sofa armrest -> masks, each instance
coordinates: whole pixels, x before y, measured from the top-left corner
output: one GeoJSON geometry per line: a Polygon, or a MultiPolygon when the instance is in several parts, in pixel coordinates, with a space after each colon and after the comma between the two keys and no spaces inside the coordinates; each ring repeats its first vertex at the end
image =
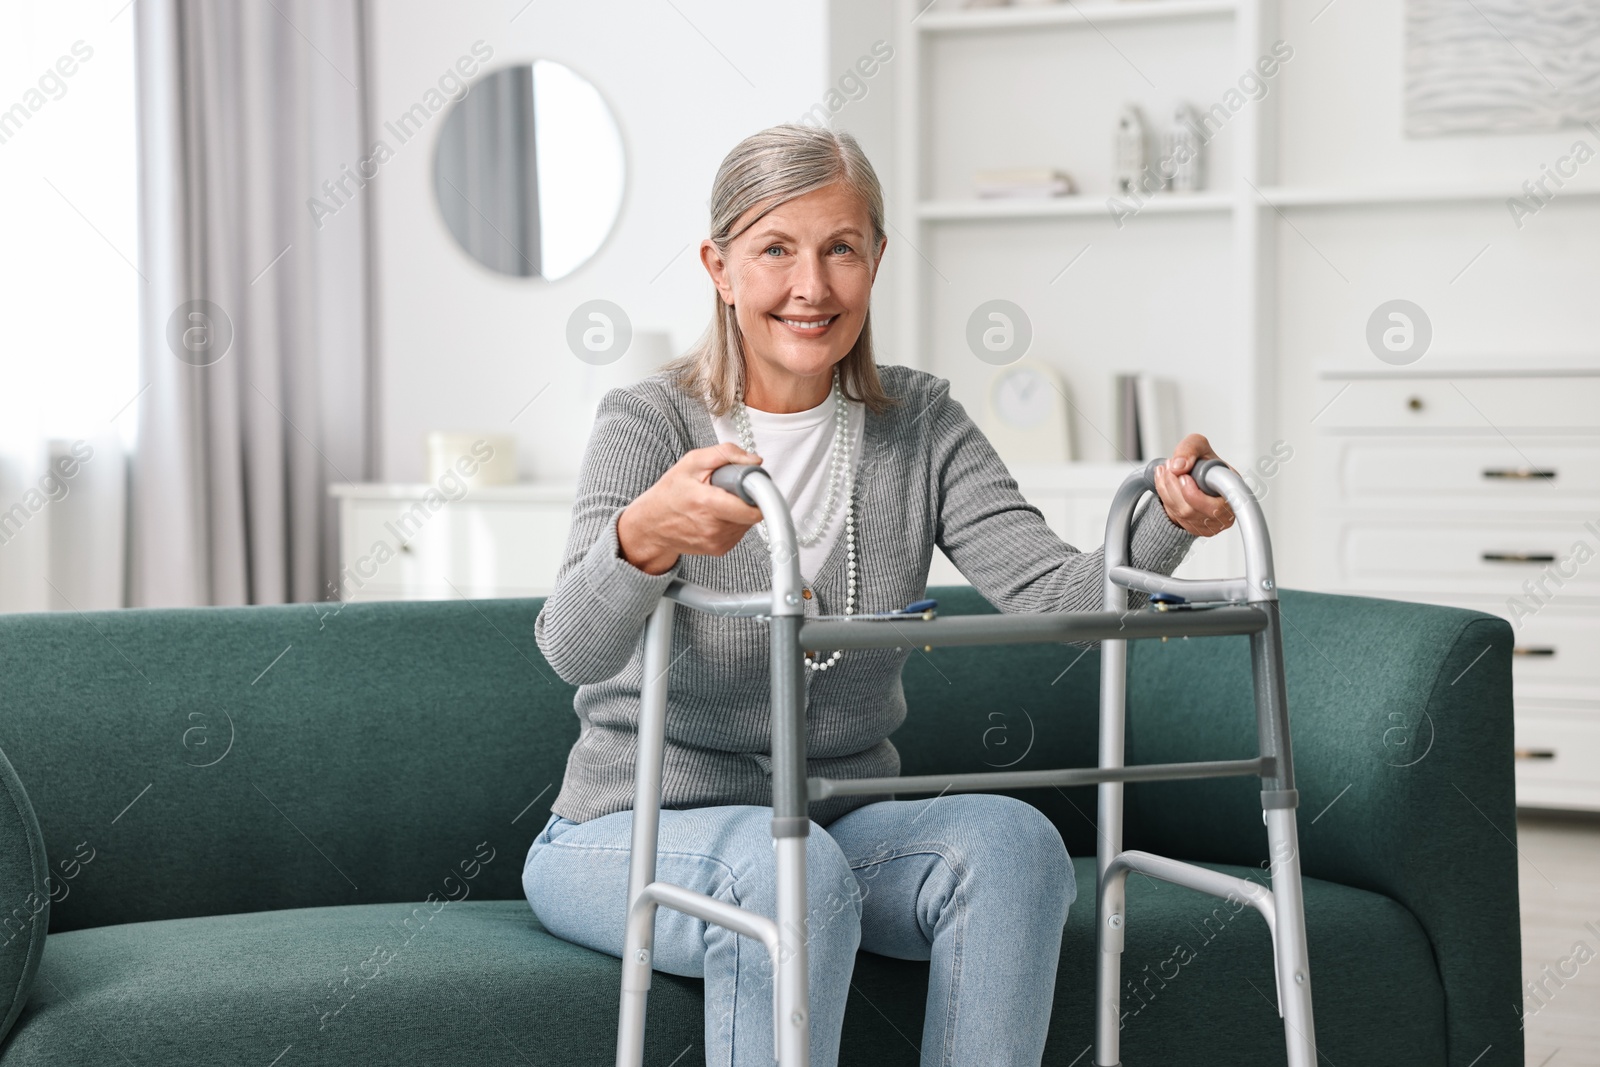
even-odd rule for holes
{"type": "MultiPolygon", "coordinates": [[[[1281,600],[1292,748],[1300,802],[1298,825],[1304,874],[1383,894],[1409,909],[1432,942],[1445,994],[1450,1064],[1464,1067],[1491,1048],[1478,1066],[1521,1067],[1522,1042],[1515,1008],[1521,1001],[1511,673],[1512,628],[1502,619],[1479,612],[1404,602],[1283,590],[1281,600]]],[[[1256,751],[1247,638],[1132,643],[1130,652],[1128,762],[1251,757],[1256,751]]],[[[1267,866],[1266,841],[1254,779],[1129,786],[1126,843],[1176,857],[1267,866]]]]}
{"type": "Polygon", "coordinates": [[[3,1043],[27,1001],[40,964],[49,923],[48,863],[43,839],[37,819],[21,781],[3,751],[0,751],[0,906],[5,909],[0,921],[0,1043],[3,1043]]]}

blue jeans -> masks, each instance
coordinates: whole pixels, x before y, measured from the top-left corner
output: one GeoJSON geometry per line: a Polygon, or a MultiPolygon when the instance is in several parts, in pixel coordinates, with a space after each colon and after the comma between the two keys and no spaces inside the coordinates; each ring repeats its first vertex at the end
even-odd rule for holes
{"type": "MultiPolygon", "coordinates": [[[[1057,829],[1037,808],[1013,798],[984,794],[951,794],[923,800],[877,802],[854,809],[824,829],[813,823],[806,843],[812,1066],[835,1067],[856,950],[902,959],[930,961],[926,1016],[919,1049],[923,1066],[1038,1067],[1045,1044],[1063,927],[1077,890],[1073,869],[1057,829]]],[[[580,823],[553,815],[530,848],[523,873],[524,891],[537,918],[555,936],[620,958],[623,946],[632,811],[622,811],[580,823]]],[[[715,1067],[746,1067],[772,1063],[771,968],[762,944],[663,906],[657,913],[654,967],[667,973],[704,978],[706,1063],[715,1067]]],[[[657,877],[775,918],[775,867],[767,807],[736,805],[661,811],[657,877]]]]}

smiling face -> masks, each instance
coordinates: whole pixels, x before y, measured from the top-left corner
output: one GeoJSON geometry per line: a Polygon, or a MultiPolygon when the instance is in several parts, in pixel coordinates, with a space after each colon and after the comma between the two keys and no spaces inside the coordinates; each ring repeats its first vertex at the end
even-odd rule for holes
{"type": "Polygon", "coordinates": [[[867,208],[845,183],[837,182],[783,203],[740,232],[761,210],[753,207],[732,229],[737,235],[724,258],[709,239],[701,243],[701,257],[724,302],[733,306],[746,349],[746,404],[759,410],[792,413],[822,404],[830,388],[832,368],[850,352],[861,332],[870,304],[870,293],[886,240],[872,248],[872,230],[867,208]]]}

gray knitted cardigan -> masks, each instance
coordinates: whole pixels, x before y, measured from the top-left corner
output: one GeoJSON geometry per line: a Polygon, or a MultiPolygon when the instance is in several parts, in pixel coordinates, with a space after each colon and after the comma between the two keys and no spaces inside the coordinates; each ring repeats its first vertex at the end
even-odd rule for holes
{"type": "MultiPolygon", "coordinates": [[[[569,536],[555,589],[536,618],[536,643],[558,676],[577,687],[574,704],[581,726],[551,811],[579,822],[633,807],[635,732],[642,684],[643,626],[673,576],[718,590],[750,591],[771,588],[771,558],[754,528],[722,557],[684,556],[662,576],[649,575],[620,557],[616,516],[688,450],[718,443],[707,408],[659,374],[604,394],[582,463],[569,536]]],[[[993,447],[950,393],[948,381],[906,366],[879,365],[883,385],[900,402],[881,416],[868,409],[855,483],[858,570],[856,612],[895,610],[924,595],[933,550],[940,547],[981,594],[1002,612],[1096,611],[1102,606],[1103,548],[1085,553],[1063,542],[1022,494],[993,447]]],[[[680,808],[732,804],[770,805],[769,632],[762,620],[720,617],[678,606],[675,615],[668,682],[663,807],[680,808]]],[[[888,738],[907,716],[900,671],[911,649],[847,650],[827,672],[806,670],[808,775],[848,777],[898,775],[900,757],[888,738]]],[[[1194,541],[1151,497],[1134,522],[1133,564],[1170,575],[1194,541]]],[[[845,540],[841,536],[811,583],[807,615],[843,613],[845,592],[845,540]]],[[[846,811],[888,796],[849,796],[812,803],[809,816],[823,827],[846,811]]]]}

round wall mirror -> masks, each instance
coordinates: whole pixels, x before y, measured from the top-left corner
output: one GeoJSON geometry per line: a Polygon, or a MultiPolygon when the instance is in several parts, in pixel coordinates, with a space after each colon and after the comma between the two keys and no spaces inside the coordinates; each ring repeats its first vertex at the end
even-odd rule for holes
{"type": "Polygon", "coordinates": [[[596,252],[612,228],[622,203],[626,169],[621,136],[609,107],[592,84],[563,64],[543,59],[486,73],[451,108],[441,129],[434,162],[435,193],[447,227],[464,250],[484,266],[508,275],[556,280],[578,268],[596,252]]]}

